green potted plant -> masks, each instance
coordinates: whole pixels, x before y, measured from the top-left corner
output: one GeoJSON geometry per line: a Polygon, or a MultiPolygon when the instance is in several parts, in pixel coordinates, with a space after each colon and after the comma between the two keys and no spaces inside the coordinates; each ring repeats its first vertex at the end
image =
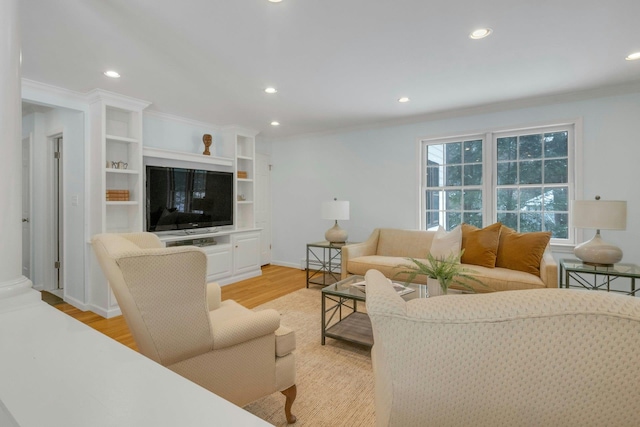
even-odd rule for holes
{"type": "Polygon", "coordinates": [[[457,254],[451,253],[447,258],[436,258],[430,253],[428,254],[425,262],[412,258],[406,258],[413,263],[410,265],[400,265],[396,267],[405,269],[398,272],[396,276],[400,274],[407,274],[408,276],[406,283],[410,283],[419,275],[424,275],[428,277],[427,286],[429,296],[442,295],[446,295],[451,284],[457,284],[472,292],[476,291],[465,282],[459,279],[471,280],[485,286],[482,282],[471,274],[473,270],[469,270],[461,265],[460,261],[463,251],[457,254]]]}

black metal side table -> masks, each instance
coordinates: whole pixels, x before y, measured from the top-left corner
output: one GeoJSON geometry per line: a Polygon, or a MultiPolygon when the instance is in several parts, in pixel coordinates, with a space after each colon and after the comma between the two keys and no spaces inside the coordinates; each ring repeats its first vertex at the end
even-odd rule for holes
{"type": "Polygon", "coordinates": [[[626,295],[635,296],[637,290],[635,283],[636,278],[640,278],[640,268],[637,264],[623,263],[619,263],[609,267],[587,265],[578,260],[572,259],[562,259],[560,262],[560,288],[564,287],[568,288],[571,287],[592,290],[597,290],[621,293],[626,295]],[[615,289],[611,289],[611,283],[622,278],[629,278],[630,291],[615,289]],[[583,276],[588,275],[593,276],[591,281],[583,276]],[[573,280],[575,284],[569,282],[573,280]]]}
{"type": "Polygon", "coordinates": [[[307,281],[306,288],[311,284],[326,286],[340,281],[341,275],[341,257],[342,247],[353,242],[338,243],[334,243],[326,241],[307,243],[306,269],[307,281]]]}

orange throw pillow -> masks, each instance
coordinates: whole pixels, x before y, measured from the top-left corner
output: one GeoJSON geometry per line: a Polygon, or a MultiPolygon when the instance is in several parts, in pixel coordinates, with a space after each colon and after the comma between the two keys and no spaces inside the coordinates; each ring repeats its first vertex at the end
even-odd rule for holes
{"type": "Polygon", "coordinates": [[[503,226],[500,236],[500,242],[497,255],[496,266],[525,272],[540,276],[540,263],[551,236],[551,232],[535,232],[519,233],[509,227],[503,226]]]}
{"type": "Polygon", "coordinates": [[[461,259],[461,263],[476,265],[492,268],[496,267],[496,259],[498,250],[500,233],[503,224],[498,222],[482,229],[476,227],[468,224],[462,224],[462,248],[464,252],[461,259]]]}

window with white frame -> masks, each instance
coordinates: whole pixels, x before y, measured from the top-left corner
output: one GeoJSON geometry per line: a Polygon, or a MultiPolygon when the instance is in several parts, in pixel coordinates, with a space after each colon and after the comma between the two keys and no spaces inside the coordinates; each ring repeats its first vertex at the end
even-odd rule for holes
{"type": "Polygon", "coordinates": [[[484,137],[466,138],[433,142],[425,145],[426,160],[425,189],[425,206],[426,230],[442,224],[446,229],[450,229],[464,222],[481,227],[483,223],[483,203],[484,199],[483,178],[483,145],[484,137]]]}
{"type": "Polygon", "coordinates": [[[421,225],[422,229],[432,229],[440,225],[449,230],[463,222],[482,227],[498,221],[520,232],[539,231],[551,231],[553,241],[566,242],[573,238],[570,227],[569,200],[573,197],[575,184],[573,174],[574,138],[574,124],[558,126],[500,132],[490,132],[480,135],[422,141],[421,172],[421,202],[422,206],[421,225]]]}

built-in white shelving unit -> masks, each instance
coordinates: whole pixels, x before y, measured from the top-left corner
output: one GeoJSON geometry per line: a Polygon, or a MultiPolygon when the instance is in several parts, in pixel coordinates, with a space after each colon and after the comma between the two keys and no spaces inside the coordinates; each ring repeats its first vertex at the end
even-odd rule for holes
{"type": "MultiPolygon", "coordinates": [[[[89,236],[106,232],[131,232],[142,231],[144,202],[142,158],[142,112],[149,104],[148,102],[122,96],[102,90],[95,90],[90,93],[89,120],[90,131],[89,200],[89,236]],[[120,192],[117,196],[113,193],[107,198],[108,191],[120,192]]],[[[92,258],[89,268],[89,275],[91,279],[89,303],[91,310],[106,317],[120,312],[117,303],[96,260],[92,258]]]]}
{"type": "Polygon", "coordinates": [[[236,204],[235,216],[237,229],[251,229],[255,227],[255,206],[254,202],[255,198],[254,191],[255,193],[255,132],[239,128],[235,128],[225,131],[225,140],[229,140],[234,144],[235,150],[235,162],[236,178],[235,182],[236,204]]]}

